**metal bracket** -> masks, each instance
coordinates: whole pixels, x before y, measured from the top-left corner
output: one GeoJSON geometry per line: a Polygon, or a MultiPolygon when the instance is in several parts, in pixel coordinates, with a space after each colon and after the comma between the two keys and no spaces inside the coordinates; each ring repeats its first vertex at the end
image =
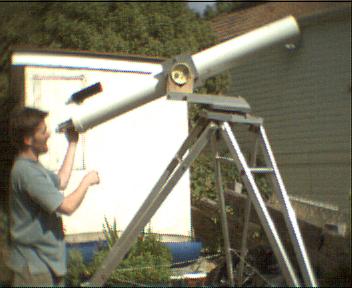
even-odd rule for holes
{"type": "Polygon", "coordinates": [[[239,123],[252,125],[257,126],[259,126],[263,124],[263,118],[257,117],[247,114],[233,113],[217,112],[206,110],[205,110],[201,112],[201,116],[202,116],[210,120],[214,120],[218,121],[225,122],[239,123]]]}
{"type": "Polygon", "coordinates": [[[209,105],[210,108],[214,110],[229,111],[236,112],[249,113],[251,110],[249,103],[243,98],[239,96],[238,97],[230,96],[215,95],[203,94],[190,93],[176,92],[169,92],[167,95],[167,99],[171,100],[175,100],[186,101],[190,103],[199,104],[209,105]]]}

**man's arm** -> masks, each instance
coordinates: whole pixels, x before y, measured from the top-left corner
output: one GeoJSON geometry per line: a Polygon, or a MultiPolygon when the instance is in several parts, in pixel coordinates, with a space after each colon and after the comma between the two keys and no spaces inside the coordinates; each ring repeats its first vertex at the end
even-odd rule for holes
{"type": "Polygon", "coordinates": [[[72,129],[71,129],[67,131],[66,132],[66,139],[67,137],[69,143],[67,151],[62,165],[58,173],[58,176],[60,184],[60,189],[62,190],[66,189],[67,186],[70,178],[73,166],[76,149],[79,136],[78,132],[77,132],[72,129]]]}
{"type": "Polygon", "coordinates": [[[70,215],[79,207],[83,200],[89,187],[92,185],[98,184],[99,182],[99,177],[97,172],[96,171],[92,171],[87,174],[82,180],[80,184],[76,190],[64,198],[63,202],[61,204],[57,209],[57,212],[67,215],[70,215]]]}

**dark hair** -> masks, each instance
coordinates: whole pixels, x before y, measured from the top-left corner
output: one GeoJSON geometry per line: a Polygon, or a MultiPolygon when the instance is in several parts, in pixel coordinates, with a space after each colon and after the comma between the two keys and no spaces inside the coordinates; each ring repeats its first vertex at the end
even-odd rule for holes
{"type": "Polygon", "coordinates": [[[15,147],[20,151],[26,148],[24,141],[24,137],[33,136],[37,127],[45,118],[49,113],[35,108],[23,107],[19,108],[15,108],[12,112],[10,116],[9,129],[9,133],[12,142],[15,147]]]}

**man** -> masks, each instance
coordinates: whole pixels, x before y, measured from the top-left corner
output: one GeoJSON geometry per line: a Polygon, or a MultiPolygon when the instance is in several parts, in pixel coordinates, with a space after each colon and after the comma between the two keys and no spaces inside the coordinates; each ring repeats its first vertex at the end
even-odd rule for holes
{"type": "Polygon", "coordinates": [[[66,269],[66,261],[64,235],[61,214],[70,215],[79,207],[89,187],[99,183],[99,177],[96,171],[89,172],[82,180],[77,189],[66,197],[58,190],[64,190],[69,182],[79,135],[73,129],[66,132],[66,137],[69,143],[63,163],[57,175],[43,167],[38,160],[39,155],[48,152],[47,140],[51,136],[44,120],[48,113],[32,108],[23,108],[12,114],[10,122],[10,132],[13,143],[19,151],[12,167],[10,179],[10,246],[11,254],[8,265],[14,273],[13,286],[63,286],[66,269]]]}

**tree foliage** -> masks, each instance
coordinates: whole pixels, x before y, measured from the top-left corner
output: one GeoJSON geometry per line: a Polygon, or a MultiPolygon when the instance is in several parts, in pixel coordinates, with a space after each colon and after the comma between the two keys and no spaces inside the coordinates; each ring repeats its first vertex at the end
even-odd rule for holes
{"type": "Polygon", "coordinates": [[[188,8],[185,2],[150,3],[146,2],[113,2],[109,3],[89,2],[84,3],[70,2],[53,2],[29,3],[24,2],[20,3],[1,3],[2,15],[0,29],[1,73],[8,72],[8,60],[10,50],[17,46],[23,46],[47,48],[60,48],[74,50],[90,50],[90,51],[127,53],[163,57],[168,57],[183,53],[193,53],[211,45],[214,39],[207,24],[188,8]]]}

